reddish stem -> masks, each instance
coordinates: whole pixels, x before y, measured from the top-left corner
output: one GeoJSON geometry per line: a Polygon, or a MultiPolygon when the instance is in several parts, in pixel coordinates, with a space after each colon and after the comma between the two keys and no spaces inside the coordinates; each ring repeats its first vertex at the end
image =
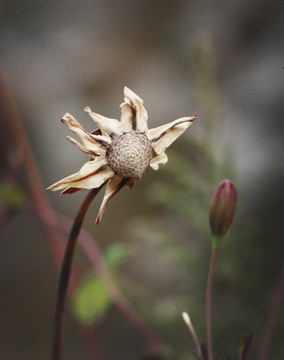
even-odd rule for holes
{"type": "Polygon", "coordinates": [[[52,356],[52,360],[60,360],[62,356],[62,343],[63,321],[63,317],[64,313],[65,303],[71,270],[74,254],[75,249],[79,232],[80,232],[82,225],[84,219],[87,211],[91,203],[95,197],[105,184],[104,182],[99,188],[94,189],[90,190],[80,207],[80,208],[76,216],[71,230],[66,249],[61,270],[59,284],[57,301],[56,306],[55,320],[54,327],[54,334],[52,356]]]}
{"type": "MultiPolygon", "coordinates": [[[[35,209],[35,213],[42,224],[44,230],[48,237],[48,243],[50,246],[57,265],[59,267],[62,260],[64,251],[62,238],[59,234],[56,228],[56,219],[54,215],[43,185],[31,147],[23,125],[21,117],[17,109],[10,87],[3,70],[0,64],[0,107],[2,115],[6,120],[6,124],[9,126],[17,148],[18,163],[24,165],[25,174],[28,180],[30,196],[32,200],[32,205],[35,209]]],[[[84,327],[82,330],[85,339],[91,335],[86,336],[84,327]]],[[[72,287],[75,286],[75,279],[73,279],[72,287]]],[[[86,346],[90,345],[90,341],[86,341],[86,346]]],[[[8,137],[10,138],[10,133],[8,137]]]]}
{"type": "MultiPolygon", "coordinates": [[[[50,246],[55,259],[58,266],[60,266],[63,256],[64,251],[63,240],[58,231],[57,219],[54,215],[48,198],[44,189],[41,177],[38,170],[36,162],[34,158],[32,149],[29,142],[7,80],[3,71],[0,66],[0,103],[1,111],[9,124],[14,138],[17,145],[18,155],[25,170],[29,184],[29,189],[32,200],[32,206],[35,207],[35,212],[42,224],[44,229],[48,236],[50,246]]],[[[164,347],[162,343],[153,331],[147,327],[143,320],[126,298],[121,293],[109,276],[108,277],[107,285],[114,302],[123,314],[137,329],[147,342],[157,349],[160,349],[164,347]]],[[[87,255],[91,256],[93,265],[97,272],[102,275],[106,270],[105,264],[101,261],[103,258],[98,247],[89,238],[88,245],[85,241],[87,255]],[[95,251],[94,247],[99,251],[95,251]]],[[[88,328],[85,338],[88,338],[90,333],[88,328]]],[[[85,342],[89,344],[90,340],[85,342]]]]}
{"type": "Polygon", "coordinates": [[[271,345],[272,340],[281,308],[284,298],[284,262],[282,267],[278,281],[275,291],[274,298],[270,308],[266,325],[262,338],[261,344],[259,350],[257,360],[267,360],[268,356],[271,345]]]}
{"type": "Polygon", "coordinates": [[[206,315],[207,331],[208,353],[209,360],[213,360],[212,344],[211,323],[211,305],[212,289],[215,270],[218,257],[220,248],[220,239],[217,235],[213,235],[212,244],[212,248],[211,261],[208,276],[206,294],[206,315]]]}
{"type": "MultiPolygon", "coordinates": [[[[161,354],[165,347],[161,340],[158,337],[146,324],[140,315],[128,300],[121,292],[114,281],[110,272],[104,260],[104,257],[95,240],[89,236],[89,234],[83,229],[79,238],[80,247],[81,246],[91,262],[96,272],[103,282],[112,300],[120,311],[136,329],[148,344],[153,352],[161,354]]],[[[70,220],[61,216],[62,220],[62,226],[59,228],[68,228],[70,220]]]]}

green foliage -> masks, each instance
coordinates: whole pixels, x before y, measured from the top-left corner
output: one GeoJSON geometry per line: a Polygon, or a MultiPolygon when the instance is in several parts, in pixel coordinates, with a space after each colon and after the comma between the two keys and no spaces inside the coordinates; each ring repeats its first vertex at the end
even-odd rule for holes
{"type": "Polygon", "coordinates": [[[24,193],[19,187],[11,185],[3,185],[3,183],[0,187],[0,204],[1,204],[7,207],[11,210],[18,210],[22,208],[25,204],[26,200],[26,197],[24,193]]]}
{"type": "Polygon", "coordinates": [[[95,275],[91,275],[84,280],[76,291],[73,300],[72,305],[73,313],[78,321],[83,324],[89,324],[97,322],[102,319],[105,314],[111,303],[111,300],[106,290],[102,281],[99,277],[95,275]]]}
{"type": "MultiPolygon", "coordinates": [[[[95,274],[91,274],[84,279],[76,290],[72,300],[72,309],[75,317],[81,324],[90,324],[99,322],[105,315],[112,303],[112,300],[108,292],[102,279],[95,274]]],[[[116,277],[119,271],[119,267],[123,265],[130,255],[130,248],[125,244],[116,243],[108,248],[105,255],[105,260],[109,269],[114,277],[116,277]]]]}
{"type": "Polygon", "coordinates": [[[105,255],[105,259],[109,269],[114,273],[119,267],[123,265],[130,256],[131,254],[131,250],[129,246],[130,245],[119,243],[115,243],[108,248],[105,255]]]}

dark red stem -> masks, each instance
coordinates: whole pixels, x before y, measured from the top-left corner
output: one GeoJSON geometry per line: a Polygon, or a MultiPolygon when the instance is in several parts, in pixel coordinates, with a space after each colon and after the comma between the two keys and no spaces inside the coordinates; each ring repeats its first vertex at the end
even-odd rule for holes
{"type": "MultiPolygon", "coordinates": [[[[91,262],[96,272],[103,282],[113,302],[119,310],[138,332],[147,343],[152,352],[156,354],[161,354],[165,350],[165,346],[156,334],[151,328],[149,328],[143,319],[130,302],[123,294],[117,286],[105,262],[104,257],[94,238],[89,235],[85,230],[82,230],[79,237],[79,241],[80,245],[91,262]]],[[[59,221],[61,219],[63,220],[59,222],[61,229],[69,227],[70,220],[58,214],[59,221]]]]}
{"type": "MultiPolygon", "coordinates": [[[[0,64],[0,111],[5,121],[4,128],[5,132],[1,130],[1,145],[3,148],[3,137],[5,140],[5,134],[9,142],[12,137],[16,145],[16,165],[20,165],[24,167],[24,171],[28,181],[28,188],[32,202],[32,206],[48,237],[48,243],[50,246],[57,265],[60,266],[64,252],[62,235],[61,237],[56,228],[56,224],[57,222],[43,186],[42,180],[35,160],[31,146],[23,125],[21,117],[19,113],[11,90],[7,79],[3,70],[0,64]]],[[[85,330],[82,326],[82,331],[86,339],[85,330]]],[[[7,152],[9,150],[7,147],[3,149],[7,152]]],[[[87,346],[90,343],[86,341],[87,346]]]]}
{"type": "Polygon", "coordinates": [[[284,298],[284,261],[282,267],[280,274],[277,285],[276,286],[274,298],[270,308],[266,325],[262,338],[261,345],[260,344],[257,360],[267,360],[268,356],[271,345],[272,340],[281,308],[284,298]]]}
{"type": "Polygon", "coordinates": [[[52,360],[60,360],[62,357],[62,342],[63,322],[63,318],[65,303],[69,282],[74,253],[79,233],[81,229],[83,221],[85,217],[87,211],[91,203],[95,197],[105,184],[104,182],[99,188],[94,189],[90,190],[80,207],[73,224],[69,237],[65,253],[61,270],[59,284],[55,315],[54,330],[53,346],[52,355],[52,360]]]}
{"type": "Polygon", "coordinates": [[[220,239],[217,235],[213,235],[212,250],[211,261],[208,276],[206,294],[206,316],[207,332],[208,354],[208,360],[213,360],[212,344],[211,323],[211,306],[212,288],[216,265],[219,253],[220,247],[220,239]]]}

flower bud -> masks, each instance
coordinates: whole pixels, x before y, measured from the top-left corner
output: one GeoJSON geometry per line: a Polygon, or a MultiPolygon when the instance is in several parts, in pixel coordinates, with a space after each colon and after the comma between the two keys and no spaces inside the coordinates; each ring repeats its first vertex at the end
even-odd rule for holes
{"type": "Polygon", "coordinates": [[[251,339],[251,334],[250,336],[246,334],[239,334],[238,336],[237,334],[236,341],[237,345],[240,350],[242,351],[250,341],[251,339]]]}
{"type": "Polygon", "coordinates": [[[241,355],[240,359],[245,359],[248,352],[249,351],[252,340],[252,334],[249,335],[245,334],[239,334],[236,339],[236,341],[239,353],[241,355]]]}
{"type": "Polygon", "coordinates": [[[235,185],[229,180],[222,180],[219,184],[215,190],[211,201],[210,214],[209,218],[210,222],[211,231],[213,235],[221,236],[225,234],[229,228],[233,220],[235,212],[237,200],[237,193],[235,185]]]}

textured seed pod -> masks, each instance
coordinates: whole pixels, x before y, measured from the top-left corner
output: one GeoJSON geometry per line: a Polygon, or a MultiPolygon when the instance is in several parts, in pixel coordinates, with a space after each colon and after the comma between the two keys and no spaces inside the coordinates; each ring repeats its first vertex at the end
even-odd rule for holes
{"type": "Polygon", "coordinates": [[[148,168],[150,163],[152,151],[151,143],[145,135],[141,133],[135,131],[131,131],[123,134],[113,141],[110,146],[107,152],[107,159],[108,163],[111,168],[115,173],[124,177],[125,178],[140,178],[143,174],[148,168]]]}
{"type": "Polygon", "coordinates": [[[70,114],[66,112],[61,121],[78,137],[79,141],[69,136],[65,137],[88,156],[88,160],[77,172],[62,179],[49,186],[48,190],[56,191],[63,189],[62,194],[71,194],[86,189],[98,189],[106,183],[106,190],[96,221],[96,225],[100,222],[107,206],[111,199],[126,185],[131,188],[136,180],[139,180],[149,167],[157,171],[160,165],[165,165],[168,160],[165,150],[198,118],[196,113],[191,117],[183,117],[149,130],[147,112],[140,97],[128,88],[124,87],[124,102],[120,105],[121,111],[121,116],[120,120],[108,118],[94,112],[88,106],[84,109],[95,123],[98,129],[90,133],[84,129],[80,123],[70,114]]]}
{"type": "Polygon", "coordinates": [[[210,214],[209,218],[210,222],[211,231],[213,235],[223,236],[228,230],[233,220],[235,212],[237,200],[237,193],[235,185],[229,180],[222,180],[219,184],[215,190],[211,201],[210,214]]]}

